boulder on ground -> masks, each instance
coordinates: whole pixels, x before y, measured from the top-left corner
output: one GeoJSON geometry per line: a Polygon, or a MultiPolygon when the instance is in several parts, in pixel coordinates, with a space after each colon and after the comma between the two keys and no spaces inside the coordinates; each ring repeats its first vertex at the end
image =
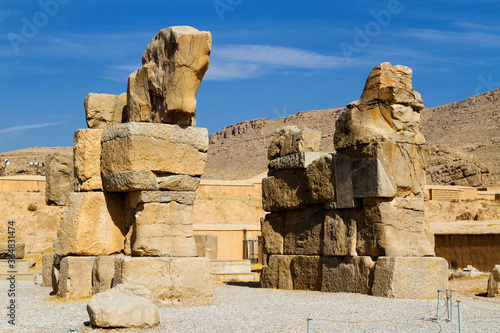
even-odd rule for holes
{"type": "Polygon", "coordinates": [[[159,309],[152,301],[152,293],[145,286],[124,284],[97,294],[92,297],[87,306],[87,311],[89,315],[91,325],[95,327],[112,328],[149,328],[157,326],[160,322],[159,309]]]}
{"type": "Polygon", "coordinates": [[[493,297],[500,296],[500,265],[495,265],[491,272],[491,273],[488,280],[487,292],[487,296],[489,297],[493,297]]]}
{"type": "Polygon", "coordinates": [[[70,299],[76,299],[92,295],[92,269],[95,257],[89,256],[68,256],[61,259],[58,277],[58,285],[57,296],[61,298],[70,299]]]}

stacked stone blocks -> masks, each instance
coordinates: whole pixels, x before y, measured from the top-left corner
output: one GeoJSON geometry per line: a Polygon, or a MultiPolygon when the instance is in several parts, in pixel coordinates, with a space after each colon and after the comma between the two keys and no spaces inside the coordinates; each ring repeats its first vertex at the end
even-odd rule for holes
{"type": "Polygon", "coordinates": [[[75,298],[121,283],[142,283],[149,288],[165,289],[161,296],[154,290],[160,301],[173,298],[168,292],[184,293],[178,290],[183,282],[171,282],[175,278],[190,282],[189,288],[202,290],[199,297],[177,297],[183,301],[169,303],[173,305],[204,305],[211,302],[211,280],[209,260],[198,257],[192,223],[192,211],[201,177],[206,164],[208,145],[207,129],[195,127],[196,92],[208,66],[211,43],[210,33],[202,32],[190,27],[173,27],[162,30],[152,39],[143,56],[143,67],[130,75],[126,95],[89,94],[84,101],[88,128],[77,130],[74,136],[74,192],[70,194],[68,205],[64,211],[55,244],[55,256],[53,260],[55,287],[60,297],[75,298]],[[137,277],[135,282],[135,271],[122,268],[129,259],[133,261],[137,272],[146,271],[156,262],[163,267],[150,272],[148,279],[156,281],[153,288],[149,280],[137,277]],[[78,291],[68,290],[72,267],[76,265],[82,268],[84,277],[78,291]],[[148,77],[137,78],[147,72],[148,77]]]}
{"type": "Polygon", "coordinates": [[[263,208],[270,212],[261,222],[267,264],[263,269],[261,283],[263,287],[291,289],[306,289],[341,292],[356,292],[390,297],[433,298],[437,289],[446,287],[446,260],[434,257],[433,236],[425,219],[423,188],[425,181],[424,139],[418,130],[422,101],[419,94],[412,89],[410,68],[383,63],[371,71],[360,99],[348,105],[348,109],[337,121],[334,139],[336,153],[318,153],[321,133],[306,128],[301,130],[290,125],[277,131],[269,147],[269,174],[263,181],[263,208]],[[413,283],[412,278],[418,278],[420,282],[413,283]]]}

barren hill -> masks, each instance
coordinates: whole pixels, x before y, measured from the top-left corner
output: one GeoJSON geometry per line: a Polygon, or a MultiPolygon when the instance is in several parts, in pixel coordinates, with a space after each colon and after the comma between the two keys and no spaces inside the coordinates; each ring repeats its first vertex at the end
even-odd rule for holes
{"type": "MultiPolygon", "coordinates": [[[[492,171],[498,173],[500,165],[500,89],[496,89],[462,101],[422,110],[421,130],[427,139],[427,142],[436,146],[429,150],[429,183],[458,185],[485,186],[493,183],[492,171]]],[[[267,171],[267,148],[275,130],[284,126],[293,125],[315,129],[322,132],[321,151],[334,151],[333,142],[333,134],[335,130],[335,120],[346,108],[337,108],[302,112],[274,120],[263,118],[247,121],[226,127],[222,130],[211,135],[208,162],[204,177],[208,179],[243,179],[267,171]]]]}

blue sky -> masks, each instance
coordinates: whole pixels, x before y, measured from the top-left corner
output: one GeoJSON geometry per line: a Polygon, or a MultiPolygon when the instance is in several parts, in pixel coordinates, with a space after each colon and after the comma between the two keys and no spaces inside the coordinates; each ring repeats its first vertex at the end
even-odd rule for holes
{"type": "Polygon", "coordinates": [[[83,100],[89,92],[118,94],[126,91],[128,75],[141,66],[141,57],[150,39],[162,28],[178,25],[189,25],[212,33],[213,42],[210,67],[200,87],[197,97],[197,126],[205,127],[212,133],[234,123],[262,117],[273,119],[307,110],[341,107],[359,98],[366,78],[371,68],[384,61],[412,67],[414,88],[421,93],[426,106],[430,107],[461,100],[482,92],[500,87],[500,0],[443,0],[323,1],[198,0],[192,1],[146,0],[140,1],[106,0],[42,0],[38,1],[0,0],[0,113],[0,152],[36,146],[71,146],[75,129],[86,128],[83,100]]]}

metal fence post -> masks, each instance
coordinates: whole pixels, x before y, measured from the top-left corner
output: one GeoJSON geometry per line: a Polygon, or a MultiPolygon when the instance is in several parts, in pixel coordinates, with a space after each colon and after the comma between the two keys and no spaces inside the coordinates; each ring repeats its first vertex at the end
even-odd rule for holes
{"type": "Polygon", "coordinates": [[[436,321],[439,322],[440,316],[439,317],[440,304],[441,290],[438,290],[437,308],[437,314],[436,321]]]}
{"type": "Polygon", "coordinates": [[[450,302],[449,311],[450,315],[449,313],[449,319],[450,317],[449,321],[453,321],[453,291],[455,290],[450,289],[450,302]]]}
{"type": "Polygon", "coordinates": [[[307,333],[311,333],[311,324],[312,318],[308,318],[306,319],[307,321],[307,333]]]}
{"type": "Polygon", "coordinates": [[[457,300],[458,317],[458,323],[459,333],[462,333],[461,312],[461,301],[457,300]]]}

